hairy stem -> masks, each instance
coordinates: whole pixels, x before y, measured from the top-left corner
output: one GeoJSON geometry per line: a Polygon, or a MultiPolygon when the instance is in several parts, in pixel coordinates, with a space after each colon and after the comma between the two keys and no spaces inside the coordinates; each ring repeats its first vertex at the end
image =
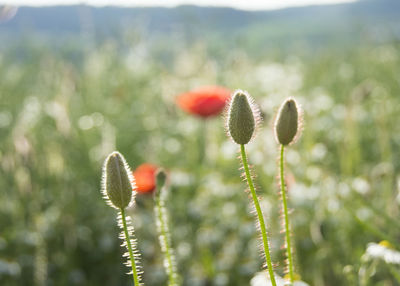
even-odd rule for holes
{"type": "Polygon", "coordinates": [[[291,240],[290,232],[289,217],[287,203],[287,197],[285,185],[284,170],[284,145],[281,145],[280,164],[280,179],[282,198],[283,207],[284,215],[285,233],[286,237],[286,246],[287,256],[289,275],[290,282],[293,283],[294,281],[293,259],[292,255],[291,240]]]}
{"type": "Polygon", "coordinates": [[[155,199],[156,203],[155,208],[155,212],[156,216],[159,235],[159,239],[162,251],[165,257],[165,261],[164,263],[169,279],[168,285],[173,286],[178,285],[178,276],[176,272],[175,265],[175,261],[172,249],[170,245],[170,236],[165,208],[164,205],[163,196],[160,189],[156,194],[155,199]]]}
{"type": "Polygon", "coordinates": [[[259,222],[262,237],[265,256],[267,264],[271,282],[273,286],[276,286],[276,282],[273,270],[270,253],[268,240],[266,228],[263,215],[253,183],[250,173],[244,144],[240,144],[241,151],[241,155],[244,169],[245,169],[246,178],[248,183],[254,204],[257,214],[259,222]]]}
{"type": "Polygon", "coordinates": [[[139,282],[138,272],[136,268],[136,265],[131,243],[130,237],[128,231],[127,222],[126,224],[125,210],[121,208],[120,211],[121,211],[121,215],[124,233],[125,235],[125,240],[127,244],[129,255],[131,263],[133,278],[134,286],[138,286],[140,285],[139,282]]]}

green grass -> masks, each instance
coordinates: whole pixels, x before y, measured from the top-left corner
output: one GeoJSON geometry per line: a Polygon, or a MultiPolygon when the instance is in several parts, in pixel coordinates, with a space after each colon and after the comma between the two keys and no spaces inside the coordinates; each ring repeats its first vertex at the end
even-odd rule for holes
{"type": "MultiPolygon", "coordinates": [[[[282,276],[284,253],[282,249],[284,235],[280,234],[279,201],[276,179],[279,148],[274,141],[271,122],[280,103],[288,96],[295,96],[304,109],[305,123],[302,139],[285,153],[289,203],[294,212],[291,216],[296,272],[311,285],[353,285],[363,264],[362,257],[369,242],[378,242],[384,238],[400,251],[398,220],[399,213],[398,186],[400,163],[400,47],[396,44],[358,48],[348,52],[330,52],[329,48],[313,57],[254,60],[237,50],[227,51],[220,59],[209,55],[206,48],[195,46],[175,55],[167,66],[149,57],[141,59],[133,46],[129,57],[111,44],[80,51],[81,61],[70,61],[69,55],[27,45],[22,56],[6,50],[0,57],[0,285],[7,285],[68,285],[130,285],[130,278],[122,264],[114,211],[105,205],[99,192],[102,161],[115,148],[123,153],[132,169],[145,161],[157,164],[170,171],[171,189],[167,201],[170,229],[179,272],[185,285],[247,285],[263,262],[259,254],[257,233],[237,167],[237,148],[224,134],[223,117],[208,121],[204,135],[202,122],[180,111],[175,104],[176,95],[198,85],[220,84],[232,89],[240,88],[249,91],[261,107],[264,117],[263,125],[254,141],[249,144],[249,159],[258,171],[256,180],[264,213],[270,222],[272,261],[280,261],[275,271],[282,276]],[[200,165],[197,151],[205,135],[207,159],[200,165]]],[[[126,211],[132,218],[144,270],[143,278],[145,285],[166,285],[167,280],[159,247],[151,196],[138,195],[136,209],[126,211]]],[[[396,285],[400,266],[379,263],[366,285],[396,285]]]]}

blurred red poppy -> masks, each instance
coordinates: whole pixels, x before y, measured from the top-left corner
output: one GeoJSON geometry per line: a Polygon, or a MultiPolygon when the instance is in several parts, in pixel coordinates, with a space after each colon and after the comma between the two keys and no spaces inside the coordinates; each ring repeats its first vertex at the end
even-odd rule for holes
{"type": "Polygon", "coordinates": [[[137,169],[133,172],[133,176],[134,176],[137,188],[136,191],[139,193],[151,193],[155,190],[156,186],[155,175],[158,168],[158,166],[152,164],[146,163],[143,164],[137,167],[137,169]]]}
{"type": "Polygon", "coordinates": [[[214,86],[205,86],[207,87],[202,87],[183,94],[179,95],[177,99],[177,104],[185,111],[191,114],[204,118],[215,116],[221,113],[229,99],[230,95],[230,91],[224,87],[214,86]]]}

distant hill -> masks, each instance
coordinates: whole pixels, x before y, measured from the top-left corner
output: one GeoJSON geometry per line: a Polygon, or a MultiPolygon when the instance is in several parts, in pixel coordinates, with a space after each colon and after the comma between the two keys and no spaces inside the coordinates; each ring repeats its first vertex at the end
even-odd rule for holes
{"type": "Polygon", "coordinates": [[[0,49],[6,44],[36,34],[51,42],[78,38],[83,40],[89,37],[97,43],[110,39],[118,40],[132,34],[147,40],[168,41],[175,39],[188,43],[203,40],[216,45],[235,45],[250,49],[281,47],[288,49],[294,46],[303,45],[314,47],[320,47],[326,45],[349,45],[366,41],[374,43],[400,39],[400,0],[365,0],[351,3],[332,5],[300,7],[269,11],[245,11],[228,8],[219,8],[188,6],[181,6],[174,8],[128,8],[106,7],[100,8],[82,5],[45,7],[37,8],[20,6],[14,18],[0,24],[0,49]]]}

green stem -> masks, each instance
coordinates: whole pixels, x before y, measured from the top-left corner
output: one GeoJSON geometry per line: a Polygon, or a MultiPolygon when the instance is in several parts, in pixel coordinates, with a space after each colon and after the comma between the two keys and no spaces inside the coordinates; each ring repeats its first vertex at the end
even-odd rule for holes
{"type": "Polygon", "coordinates": [[[136,266],[134,255],[132,249],[130,238],[128,231],[125,214],[125,210],[121,208],[120,211],[121,211],[121,215],[125,237],[131,262],[132,271],[133,277],[134,286],[139,286],[139,279],[137,271],[136,266]]]}
{"type": "Polygon", "coordinates": [[[394,265],[390,264],[387,264],[391,273],[398,283],[400,283],[400,274],[399,272],[394,265]]]}
{"type": "Polygon", "coordinates": [[[241,154],[243,165],[250,190],[258,217],[259,222],[262,236],[263,243],[265,256],[267,264],[271,282],[273,286],[276,286],[276,283],[272,265],[270,253],[268,240],[266,228],[263,215],[259,203],[258,198],[256,194],[255,190],[250,173],[245,150],[245,147],[242,143],[240,146],[241,150],[241,154]]]}
{"type": "Polygon", "coordinates": [[[161,190],[156,194],[156,208],[155,210],[159,225],[160,239],[161,248],[164,253],[166,261],[166,266],[169,279],[169,285],[177,285],[177,274],[174,268],[174,260],[172,250],[170,244],[170,239],[168,226],[166,217],[164,214],[165,211],[161,195],[162,197],[161,190]]]}
{"type": "Polygon", "coordinates": [[[198,162],[201,167],[207,160],[206,155],[207,157],[206,150],[206,141],[207,131],[206,133],[207,125],[207,120],[201,120],[200,124],[200,128],[198,140],[198,149],[199,147],[198,154],[198,162]]]}
{"type": "Polygon", "coordinates": [[[287,203],[287,198],[285,185],[284,172],[284,145],[281,145],[280,164],[280,177],[281,187],[282,199],[284,215],[285,230],[286,240],[286,246],[288,263],[289,277],[291,283],[295,282],[294,281],[293,261],[291,245],[290,229],[289,222],[289,217],[287,203]]]}

